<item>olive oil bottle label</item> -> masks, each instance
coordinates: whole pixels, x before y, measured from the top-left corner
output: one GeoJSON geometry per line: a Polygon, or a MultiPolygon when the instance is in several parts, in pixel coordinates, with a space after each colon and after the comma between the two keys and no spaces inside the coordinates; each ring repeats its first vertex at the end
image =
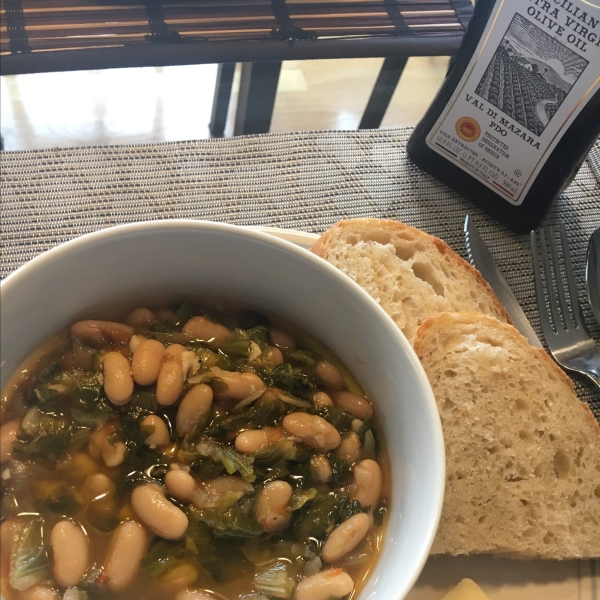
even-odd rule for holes
{"type": "Polygon", "coordinates": [[[428,147],[450,160],[514,205],[520,205],[548,157],[569,126],[600,86],[600,0],[500,0],[496,4],[474,55],[450,101],[426,139],[428,147]]]}

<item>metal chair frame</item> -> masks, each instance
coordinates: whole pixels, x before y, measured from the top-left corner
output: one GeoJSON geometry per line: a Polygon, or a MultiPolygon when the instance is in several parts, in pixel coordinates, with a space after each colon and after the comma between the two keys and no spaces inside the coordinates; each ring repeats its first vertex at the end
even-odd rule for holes
{"type": "MultiPolygon", "coordinates": [[[[382,4],[381,11],[388,16],[395,33],[383,35],[350,35],[339,37],[320,37],[297,26],[290,16],[286,0],[271,0],[277,28],[259,39],[212,39],[186,35],[170,30],[162,10],[173,9],[173,0],[143,0],[133,7],[147,17],[146,29],[152,32],[141,38],[141,42],[102,47],[84,47],[73,49],[52,48],[48,51],[32,50],[27,36],[29,13],[23,10],[28,1],[36,6],[36,0],[2,0],[2,17],[5,22],[3,48],[0,58],[0,74],[5,75],[62,71],[220,63],[210,126],[213,136],[222,136],[228,109],[235,63],[243,62],[234,134],[264,133],[269,131],[282,60],[381,57],[385,60],[359,128],[379,127],[408,58],[412,56],[447,56],[456,54],[473,10],[471,0],[367,0],[363,4],[382,4]],[[453,12],[462,30],[422,34],[406,25],[402,13],[402,2],[423,7],[423,15],[445,6],[445,13],[453,12]]],[[[104,10],[107,6],[123,4],[123,0],[106,0],[108,4],[90,3],[104,10]]],[[[194,4],[204,11],[209,2],[201,0],[184,4],[184,8],[194,4]]],[[[252,4],[252,0],[235,0],[243,8],[252,4]]],[[[324,12],[331,5],[336,3],[323,1],[324,12]]]]}

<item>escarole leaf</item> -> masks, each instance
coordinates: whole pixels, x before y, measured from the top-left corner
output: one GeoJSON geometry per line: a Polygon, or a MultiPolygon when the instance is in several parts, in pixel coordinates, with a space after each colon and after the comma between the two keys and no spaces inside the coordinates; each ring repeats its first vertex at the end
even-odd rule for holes
{"type": "Polygon", "coordinates": [[[171,541],[159,539],[153,541],[148,551],[142,560],[141,564],[141,568],[148,573],[155,576],[160,576],[185,562],[184,558],[185,548],[180,541],[171,541]]]}
{"type": "Polygon", "coordinates": [[[294,369],[290,363],[282,363],[276,367],[270,372],[264,378],[268,386],[282,389],[293,394],[301,396],[311,392],[317,387],[312,376],[301,369],[294,369]]]}
{"type": "Polygon", "coordinates": [[[198,314],[198,308],[192,302],[185,300],[179,307],[176,311],[173,320],[173,325],[177,330],[181,330],[186,323],[193,317],[198,314]]]}
{"type": "Polygon", "coordinates": [[[216,581],[221,578],[222,567],[221,562],[217,556],[216,548],[213,542],[213,536],[210,528],[207,524],[188,513],[189,521],[188,529],[185,538],[185,546],[188,553],[196,557],[216,581]]]}
{"type": "Polygon", "coordinates": [[[206,435],[211,437],[225,435],[227,432],[238,431],[243,428],[248,429],[255,429],[268,424],[273,424],[279,416],[274,402],[262,402],[252,406],[243,412],[235,415],[226,415],[219,417],[215,417],[207,427],[205,431],[206,435]]]}
{"type": "Polygon", "coordinates": [[[327,455],[327,456],[332,472],[331,481],[336,486],[345,486],[350,482],[351,476],[351,467],[349,463],[332,452],[327,455]]]}
{"type": "Polygon", "coordinates": [[[22,591],[51,576],[51,570],[48,555],[44,547],[42,537],[42,527],[43,523],[40,518],[35,517],[25,520],[14,537],[10,558],[9,584],[16,590],[22,591]]]}
{"type": "Polygon", "coordinates": [[[352,422],[355,418],[352,414],[340,408],[329,405],[325,405],[318,408],[317,412],[318,416],[322,417],[335,427],[340,433],[351,431],[352,422]]]}
{"type": "Polygon", "coordinates": [[[153,331],[148,333],[148,337],[156,340],[167,346],[173,344],[181,344],[183,345],[197,343],[203,343],[203,341],[193,335],[180,332],[161,332],[153,331]]]}
{"type": "Polygon", "coordinates": [[[358,434],[363,448],[363,459],[375,459],[379,450],[377,436],[377,431],[370,421],[365,421],[359,430],[358,434]]]}
{"type": "Polygon", "coordinates": [[[21,425],[21,430],[14,443],[15,455],[28,458],[35,455],[41,455],[54,463],[68,448],[75,429],[72,423],[63,418],[43,414],[34,407],[28,411],[21,425]]]}
{"type": "Polygon", "coordinates": [[[34,482],[32,490],[34,505],[38,510],[48,509],[57,514],[69,516],[75,514],[83,503],[83,499],[73,486],[68,486],[63,480],[41,480],[34,482]]]}
{"type": "Polygon", "coordinates": [[[316,363],[322,360],[322,356],[319,354],[311,352],[304,350],[295,350],[287,355],[291,361],[295,363],[306,367],[313,368],[315,367],[316,363]]]}
{"type": "Polygon", "coordinates": [[[376,441],[372,431],[368,430],[365,434],[364,438],[362,458],[375,460],[377,456],[376,441]]]}
{"type": "Polygon", "coordinates": [[[110,416],[115,414],[115,410],[106,399],[101,378],[98,373],[77,370],[57,372],[53,369],[50,374],[39,382],[33,390],[35,405],[43,412],[57,408],[59,401],[64,400],[70,403],[71,412],[73,420],[76,424],[88,427],[102,427],[110,416]]]}
{"type": "Polygon", "coordinates": [[[153,427],[142,427],[141,422],[147,416],[156,412],[159,408],[154,393],[149,391],[137,391],[121,413],[119,420],[115,424],[115,432],[108,438],[111,443],[122,441],[128,447],[124,462],[128,468],[143,471],[154,465],[164,465],[167,461],[165,456],[145,444],[146,439],[154,431],[153,427]]]}
{"type": "Polygon", "coordinates": [[[172,541],[157,539],[153,541],[141,564],[143,570],[152,575],[159,577],[164,575],[173,569],[183,564],[198,561],[202,564],[214,579],[218,580],[221,576],[222,564],[215,545],[213,535],[209,526],[188,510],[189,525],[185,537],[180,540],[172,541]]]}
{"type": "Polygon", "coordinates": [[[267,327],[260,325],[249,329],[248,328],[245,332],[249,339],[256,343],[259,346],[261,350],[265,350],[269,345],[270,340],[269,337],[269,333],[267,327]]]}
{"type": "Polygon", "coordinates": [[[293,495],[289,503],[289,507],[292,512],[298,510],[304,506],[308,502],[313,499],[317,496],[318,492],[316,488],[310,488],[306,490],[297,490],[293,495]]]}
{"type": "Polygon", "coordinates": [[[285,463],[286,461],[294,459],[296,456],[297,449],[295,443],[284,436],[278,440],[262,448],[253,454],[253,457],[256,462],[266,463],[272,465],[285,463]]]}
{"type": "Polygon", "coordinates": [[[211,528],[216,536],[223,537],[253,537],[263,533],[263,528],[255,521],[242,511],[240,506],[237,504],[224,510],[218,508],[204,509],[199,509],[191,506],[188,510],[188,514],[197,519],[203,522],[211,528]]]}
{"type": "Polygon", "coordinates": [[[279,393],[277,395],[278,399],[282,401],[287,404],[300,408],[307,408],[307,409],[312,407],[312,403],[306,400],[301,399],[296,397],[291,394],[279,393]]]}
{"type": "Polygon", "coordinates": [[[101,385],[93,386],[83,385],[74,389],[71,395],[71,415],[76,423],[83,426],[99,428],[103,426],[106,422],[115,412],[113,408],[107,400],[101,385]]]}
{"type": "Polygon", "coordinates": [[[201,456],[208,457],[217,462],[221,462],[229,475],[237,471],[244,480],[248,482],[253,482],[257,479],[251,463],[248,459],[237,452],[231,447],[208,440],[202,440],[197,444],[196,449],[201,456]]]}
{"type": "Polygon", "coordinates": [[[288,565],[283,562],[272,562],[265,565],[259,565],[255,566],[254,586],[257,591],[262,592],[272,597],[285,599],[290,598],[296,586],[296,581],[288,574],[288,565]]]}
{"type": "Polygon", "coordinates": [[[236,358],[248,358],[250,354],[251,340],[249,339],[234,339],[218,344],[217,347],[218,351],[228,356],[236,358]]]}
{"type": "Polygon", "coordinates": [[[333,492],[317,494],[314,499],[309,501],[300,509],[295,512],[293,528],[299,541],[303,542],[311,538],[322,539],[333,530],[333,528],[353,515],[363,511],[359,502],[351,499],[345,491],[340,490],[333,492]]]}
{"type": "Polygon", "coordinates": [[[102,427],[115,411],[106,398],[102,382],[99,373],[74,370],[57,372],[55,368],[33,388],[35,406],[43,412],[59,412],[59,406],[66,407],[70,401],[71,415],[75,423],[87,427],[102,427]]]}

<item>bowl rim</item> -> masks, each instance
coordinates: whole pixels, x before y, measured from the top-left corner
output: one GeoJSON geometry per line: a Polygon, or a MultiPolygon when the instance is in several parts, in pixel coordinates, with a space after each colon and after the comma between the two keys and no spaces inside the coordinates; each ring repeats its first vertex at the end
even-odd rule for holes
{"type": "MultiPolygon", "coordinates": [[[[442,427],[436,401],[426,373],[413,348],[403,333],[388,314],[372,296],[352,279],[327,261],[307,250],[291,242],[258,229],[251,227],[199,219],[156,219],[112,226],[87,233],[62,243],[31,259],[11,273],[0,282],[0,298],[18,284],[21,279],[44,268],[48,263],[59,259],[63,254],[75,251],[79,247],[103,243],[108,239],[134,233],[143,233],[153,230],[165,230],[183,228],[199,232],[206,230],[220,231],[226,234],[246,237],[276,247],[309,263],[315,268],[322,270],[347,288],[349,292],[359,295],[380,317],[387,321],[399,346],[410,362],[423,395],[422,399],[428,420],[433,425],[434,445],[429,448],[440,467],[432,478],[432,484],[436,490],[437,503],[433,520],[429,524],[423,546],[426,550],[420,558],[410,578],[407,578],[404,590],[400,590],[399,600],[403,599],[416,582],[422,571],[428,558],[440,521],[444,497],[446,472],[445,447],[442,427]]],[[[3,305],[0,300],[0,312],[3,305]]]]}

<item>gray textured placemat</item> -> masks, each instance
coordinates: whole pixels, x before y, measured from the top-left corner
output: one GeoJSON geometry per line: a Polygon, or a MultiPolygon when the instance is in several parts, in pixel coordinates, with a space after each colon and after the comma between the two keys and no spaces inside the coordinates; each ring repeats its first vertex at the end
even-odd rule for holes
{"type": "MultiPolygon", "coordinates": [[[[243,225],[268,225],[320,233],[340,219],[352,217],[396,218],[442,238],[466,259],[462,227],[465,215],[471,213],[532,324],[539,331],[539,321],[533,287],[528,236],[515,236],[457,195],[409,163],[404,151],[410,128],[353,132],[296,133],[147,145],[63,149],[1,154],[2,196],[1,214],[2,252],[0,271],[2,277],[37,255],[62,242],[105,227],[142,220],[170,218],[208,219],[243,225]]],[[[584,259],[589,237],[600,224],[600,146],[597,142],[577,177],[548,214],[547,223],[565,223],[586,318],[594,337],[600,338],[600,327],[593,321],[584,293],[584,259]]],[[[581,398],[589,402],[600,420],[600,394],[578,380],[576,388],[581,398]]]]}

